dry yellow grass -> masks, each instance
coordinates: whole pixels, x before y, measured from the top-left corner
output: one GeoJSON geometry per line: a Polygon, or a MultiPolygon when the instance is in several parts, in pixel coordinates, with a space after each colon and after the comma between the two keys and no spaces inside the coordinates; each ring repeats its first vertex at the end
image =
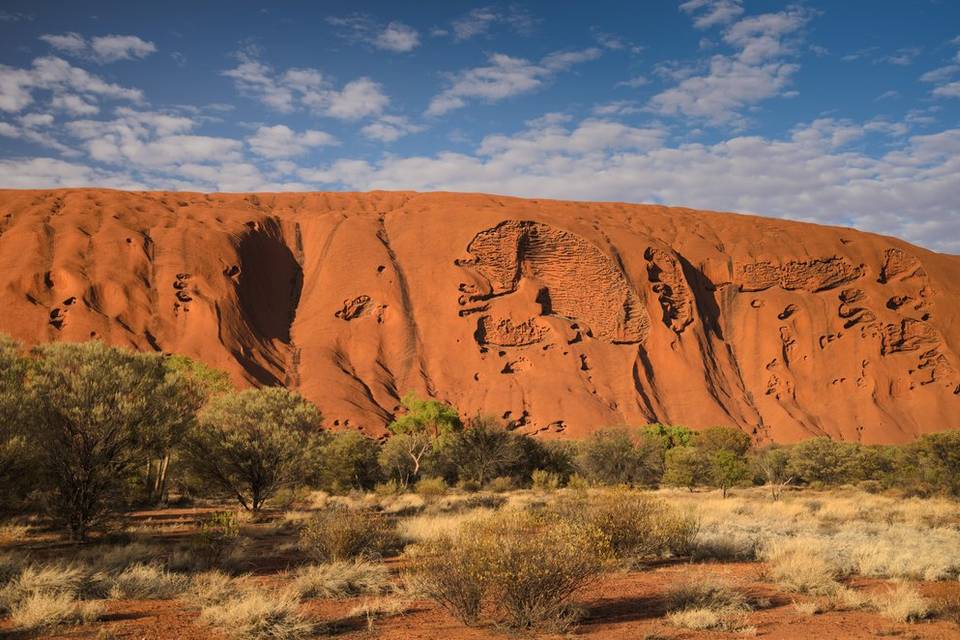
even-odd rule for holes
{"type": "Polygon", "coordinates": [[[263,638],[274,640],[296,640],[309,636],[314,632],[316,625],[301,613],[299,600],[292,594],[287,592],[268,592],[260,590],[248,590],[235,597],[228,599],[221,603],[204,607],[201,611],[199,622],[217,629],[229,637],[238,640],[259,640],[263,638]]]}
{"type": "Polygon", "coordinates": [[[52,628],[63,625],[91,622],[97,619],[105,609],[100,601],[78,601],[73,594],[65,592],[58,593],[42,592],[35,592],[18,602],[11,610],[10,620],[17,629],[28,631],[52,628]]]}

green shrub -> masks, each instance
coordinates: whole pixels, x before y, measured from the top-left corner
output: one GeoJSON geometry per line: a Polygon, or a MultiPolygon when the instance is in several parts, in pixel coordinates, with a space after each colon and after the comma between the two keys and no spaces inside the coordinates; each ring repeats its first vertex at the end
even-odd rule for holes
{"type": "Polygon", "coordinates": [[[532,488],[539,491],[554,491],[560,488],[562,481],[560,474],[542,469],[537,469],[533,471],[531,479],[532,483],[532,488]]]}
{"type": "Polygon", "coordinates": [[[665,468],[662,480],[664,484],[674,486],[685,487],[691,490],[698,486],[707,483],[709,471],[709,461],[705,453],[699,448],[692,446],[678,446],[667,451],[665,457],[665,468]]]}
{"type": "Polygon", "coordinates": [[[521,512],[511,512],[479,520],[461,528],[459,535],[424,543],[411,553],[409,572],[413,585],[467,624],[475,624],[485,606],[507,627],[515,629],[563,629],[572,622],[569,602],[578,590],[601,574],[607,565],[610,550],[608,538],[598,528],[582,523],[545,518],[521,512]]]}
{"type": "Polygon", "coordinates": [[[490,480],[485,487],[485,490],[496,493],[505,493],[514,490],[516,486],[513,479],[509,477],[497,477],[490,480]]]}
{"type": "Polygon", "coordinates": [[[381,472],[378,460],[379,446],[376,441],[366,437],[357,431],[351,429],[336,433],[320,447],[316,483],[320,488],[335,493],[342,493],[352,490],[368,490],[374,487],[381,478],[381,472]]]}
{"type": "Polygon", "coordinates": [[[641,431],[623,428],[599,429],[580,444],[580,453],[577,458],[577,467],[586,479],[595,484],[608,485],[652,485],[657,483],[663,471],[663,451],[660,440],[641,431]]]}
{"type": "Polygon", "coordinates": [[[417,482],[414,489],[417,494],[425,498],[436,497],[445,494],[447,490],[447,486],[443,478],[439,477],[429,477],[421,479],[417,482]]]}
{"type": "Polygon", "coordinates": [[[319,513],[309,520],[300,531],[299,546],[311,559],[321,562],[359,558],[373,558],[380,557],[395,551],[400,548],[399,537],[391,523],[381,514],[367,510],[352,510],[340,507],[327,509],[319,513]]]}
{"type": "Polygon", "coordinates": [[[258,511],[276,491],[303,477],[308,461],[314,458],[323,439],[319,431],[322,416],[314,406],[293,392],[281,387],[267,387],[218,396],[212,399],[200,413],[197,425],[185,440],[185,455],[194,472],[211,486],[238,501],[246,509],[258,511]]]}

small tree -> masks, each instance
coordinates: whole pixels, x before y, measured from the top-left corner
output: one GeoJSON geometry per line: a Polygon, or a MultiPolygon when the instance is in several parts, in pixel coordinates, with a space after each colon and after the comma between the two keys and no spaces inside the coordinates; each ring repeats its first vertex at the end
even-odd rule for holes
{"type": "Polygon", "coordinates": [[[691,446],[680,446],[667,450],[665,457],[665,468],[662,482],[667,485],[685,487],[691,491],[706,481],[709,469],[709,460],[699,448],[691,446]]]}
{"type": "Polygon", "coordinates": [[[852,473],[856,452],[850,444],[834,441],[826,437],[819,437],[798,443],[790,448],[790,461],[788,466],[789,472],[799,480],[808,483],[821,483],[827,485],[841,484],[849,479],[852,473]]]}
{"type": "Polygon", "coordinates": [[[677,425],[667,425],[660,423],[653,423],[645,426],[644,431],[647,435],[655,438],[661,441],[664,450],[678,446],[691,445],[696,433],[688,427],[677,425]]]}
{"type": "Polygon", "coordinates": [[[278,489],[289,484],[305,472],[304,466],[321,443],[320,431],[321,415],[317,408],[295,393],[280,387],[270,387],[214,397],[200,414],[195,428],[185,440],[185,454],[188,462],[200,478],[235,498],[247,510],[258,511],[266,500],[278,489]]]}
{"type": "Polygon", "coordinates": [[[582,443],[577,462],[579,469],[588,480],[599,484],[612,485],[618,484],[645,485],[656,483],[662,473],[663,451],[659,440],[642,432],[632,431],[625,428],[607,428],[595,432],[582,443]]]}
{"type": "Polygon", "coordinates": [[[27,378],[26,390],[32,403],[30,420],[42,445],[40,454],[42,470],[53,492],[51,506],[53,514],[64,521],[75,539],[85,540],[90,528],[124,500],[124,489],[136,463],[144,459],[146,452],[159,450],[161,443],[171,443],[191,424],[201,400],[191,385],[165,367],[162,356],[132,353],[94,341],[80,344],[56,343],[39,347],[27,378]]]}
{"type": "Polygon", "coordinates": [[[771,446],[757,452],[753,459],[754,465],[771,490],[771,496],[774,501],[779,500],[784,489],[791,484],[794,478],[789,471],[790,454],[788,449],[776,446],[771,446]]]}
{"type": "Polygon", "coordinates": [[[5,335],[0,334],[0,509],[6,510],[14,506],[28,493],[35,478],[36,448],[26,435],[24,420],[29,413],[24,387],[29,361],[21,352],[20,345],[5,335]]]}
{"type": "MultiPolygon", "coordinates": [[[[393,437],[402,436],[387,450],[391,455],[402,452],[410,461],[409,473],[401,480],[402,484],[419,476],[424,458],[447,443],[451,435],[463,430],[463,424],[456,409],[450,405],[433,399],[421,400],[412,392],[405,395],[401,400],[402,406],[407,410],[387,426],[393,437]]],[[[389,466],[398,467],[398,460],[388,461],[389,466]]]]}
{"type": "MultiPolygon", "coordinates": [[[[203,363],[178,354],[165,357],[164,363],[171,375],[178,377],[190,384],[194,391],[201,399],[201,405],[206,403],[213,396],[233,389],[228,375],[224,372],[209,367],[203,363]]],[[[180,429],[168,431],[164,436],[155,441],[149,455],[145,477],[145,486],[148,502],[155,504],[165,500],[172,451],[182,438],[187,424],[180,429]]]]}
{"type": "Polygon", "coordinates": [[[710,471],[710,477],[713,484],[721,489],[723,498],[727,497],[730,488],[743,482],[748,476],[749,468],[744,458],[729,450],[719,450],[709,456],[710,471]]]}
{"type": "Polygon", "coordinates": [[[478,416],[470,420],[466,429],[454,435],[451,439],[446,452],[448,458],[457,470],[459,479],[473,481],[482,485],[493,478],[510,475],[514,468],[520,464],[523,452],[516,441],[517,437],[507,431],[495,418],[487,416],[478,416]]]}
{"type": "Polygon", "coordinates": [[[705,429],[697,433],[693,443],[702,450],[711,455],[719,451],[728,451],[738,456],[744,456],[751,447],[751,437],[746,433],[736,428],[719,426],[705,429]]]}
{"type": "Polygon", "coordinates": [[[326,490],[336,492],[352,489],[368,490],[373,488],[380,479],[381,473],[378,461],[379,448],[376,442],[352,429],[339,432],[328,439],[319,449],[318,485],[326,490]]]}

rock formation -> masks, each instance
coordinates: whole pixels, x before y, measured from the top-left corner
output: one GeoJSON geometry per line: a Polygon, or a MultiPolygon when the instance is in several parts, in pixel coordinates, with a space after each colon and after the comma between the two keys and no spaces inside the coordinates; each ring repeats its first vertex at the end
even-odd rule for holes
{"type": "Polygon", "coordinates": [[[45,191],[0,191],[0,330],[26,342],[97,339],[138,349],[183,353],[230,372],[237,384],[285,384],[319,404],[330,425],[380,435],[407,390],[451,401],[467,414],[486,412],[504,418],[513,429],[546,437],[580,437],[601,426],[658,421],[698,426],[739,425],[759,441],[792,441],[819,435],[866,442],[901,442],[922,433],[960,425],[960,257],[932,253],[897,240],[851,230],[754,217],[658,206],[563,202],[463,194],[372,193],[242,194],[142,193],[82,189],[45,191]]]}

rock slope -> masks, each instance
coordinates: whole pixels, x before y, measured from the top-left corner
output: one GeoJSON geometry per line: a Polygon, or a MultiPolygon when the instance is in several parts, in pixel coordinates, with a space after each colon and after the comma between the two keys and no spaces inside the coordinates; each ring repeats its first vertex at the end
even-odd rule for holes
{"type": "Polygon", "coordinates": [[[230,372],[238,384],[283,384],[297,389],[321,407],[329,425],[380,435],[408,389],[453,402],[469,415],[480,411],[502,417],[512,428],[544,437],[580,437],[601,426],[659,421],[693,426],[738,425],[759,441],[792,441],[819,435],[866,442],[900,442],[925,432],[960,426],[960,257],[936,254],[901,241],[856,231],[763,218],[658,206],[530,200],[474,194],[380,192],[253,194],[140,193],[79,189],[42,191],[0,191],[0,329],[28,343],[96,338],[137,349],[184,353],[230,372]]]}

